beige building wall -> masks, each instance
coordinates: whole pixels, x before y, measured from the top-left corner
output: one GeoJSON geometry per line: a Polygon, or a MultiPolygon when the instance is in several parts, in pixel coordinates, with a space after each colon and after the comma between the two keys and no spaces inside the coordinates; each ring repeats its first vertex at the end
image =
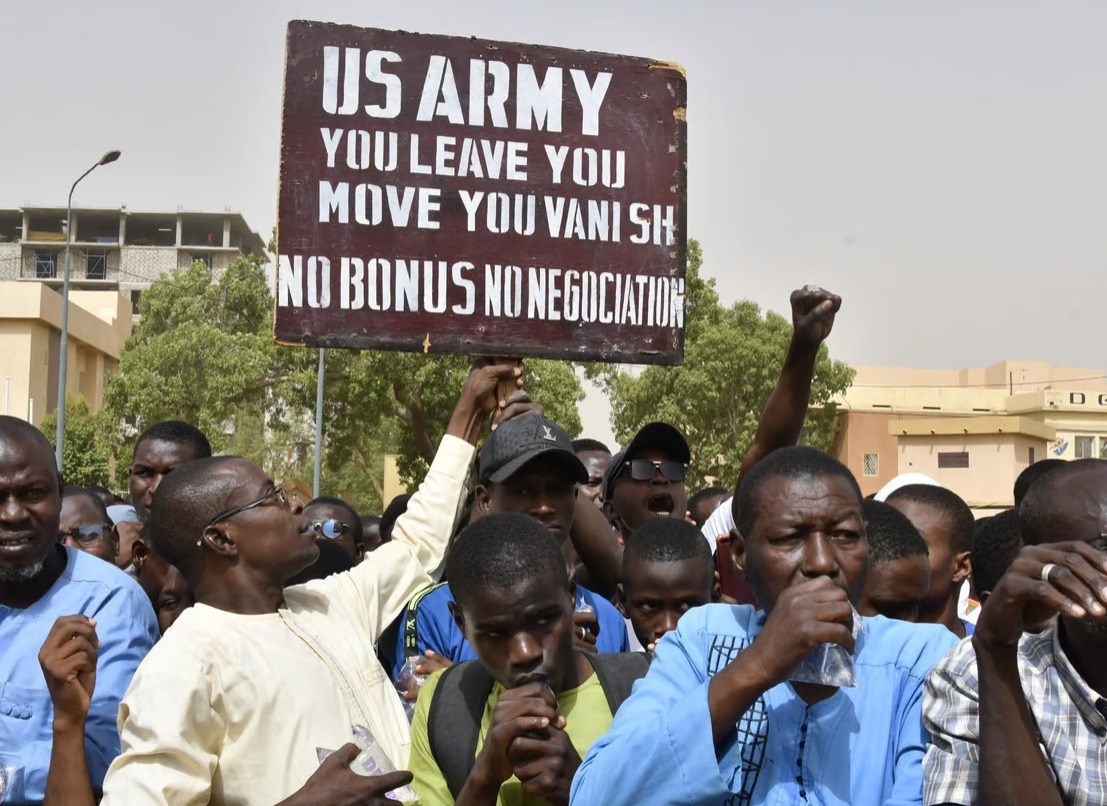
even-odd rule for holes
{"type": "Polygon", "coordinates": [[[0,401],[0,409],[4,414],[30,420],[33,413],[28,411],[27,403],[32,396],[30,385],[32,377],[31,365],[32,357],[32,334],[30,328],[17,321],[0,319],[0,393],[3,397],[0,401]]]}
{"type": "Polygon", "coordinates": [[[942,485],[956,493],[975,509],[1007,508],[1013,504],[1012,493],[1015,478],[1029,465],[1029,453],[1032,448],[1037,458],[1043,458],[1046,440],[1030,436],[1001,434],[973,434],[969,435],[899,436],[897,452],[899,473],[920,472],[932,477],[942,485]],[[940,466],[939,455],[960,453],[968,456],[968,466],[963,468],[944,468],[940,466]]]}
{"type": "Polygon", "coordinates": [[[853,385],[840,400],[835,444],[838,455],[857,477],[864,494],[874,493],[900,472],[918,471],[937,478],[978,508],[1012,505],[1013,480],[1030,462],[1048,458],[1076,459],[1091,456],[1107,458],[1107,374],[1102,369],[1054,366],[1045,362],[1004,360],[989,367],[952,370],[858,367],[853,385]],[[970,468],[938,468],[938,453],[968,452],[970,468]],[[934,423],[933,428],[918,429],[923,421],[934,423]]]}
{"type": "Polygon", "coordinates": [[[1050,426],[1056,430],[1056,436],[1048,447],[1048,457],[1069,460],[1080,458],[1107,458],[1107,391],[1090,389],[1082,391],[1046,391],[1012,397],[1009,409],[1011,413],[1027,416],[1050,426]]]}
{"type": "Polygon", "coordinates": [[[987,367],[956,369],[924,369],[885,367],[855,367],[854,388],[860,388],[876,386],[918,388],[922,387],[991,390],[1001,390],[1009,394],[1049,389],[1060,390],[1098,388],[1107,391],[1107,381],[1103,368],[1062,367],[1039,361],[1005,360],[987,367]]]}
{"type": "Polygon", "coordinates": [[[883,411],[859,411],[849,410],[839,414],[837,425],[839,448],[837,456],[851,471],[858,481],[863,495],[869,495],[876,492],[899,473],[897,453],[898,440],[890,431],[890,426],[904,420],[919,419],[927,416],[920,414],[902,414],[883,411]]]}
{"type": "Polygon", "coordinates": [[[57,402],[57,365],[60,347],[60,332],[45,325],[40,321],[29,321],[23,325],[30,333],[31,345],[29,360],[30,379],[29,384],[30,395],[26,405],[28,421],[37,426],[47,412],[56,408],[57,402]]]}
{"type": "MultiPolygon", "coordinates": [[[[55,408],[59,398],[57,386],[62,304],[61,295],[42,282],[0,281],[0,396],[0,405],[6,413],[20,417],[38,425],[45,414],[55,408]]],[[[82,395],[92,411],[102,406],[106,375],[117,367],[123,346],[131,332],[132,318],[130,300],[115,291],[70,291],[69,329],[66,389],[70,395],[82,395]]]]}

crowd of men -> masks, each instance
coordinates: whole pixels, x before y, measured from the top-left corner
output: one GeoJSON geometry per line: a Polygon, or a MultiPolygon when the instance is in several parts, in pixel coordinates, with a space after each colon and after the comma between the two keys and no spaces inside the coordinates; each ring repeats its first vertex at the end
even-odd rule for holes
{"type": "Polygon", "coordinates": [[[809,285],[791,295],[794,336],[733,487],[685,488],[691,453],[684,434],[665,422],[648,423],[617,453],[591,438],[574,442],[529,399],[521,365],[476,361],[424,480],[376,517],[360,514],[345,500],[321,497],[300,507],[260,466],[237,456],[215,456],[204,434],[183,421],[152,424],[136,441],[125,503],[106,490],[67,486],[44,435],[23,420],[0,416],[0,803],[138,805],[523,804],[1104,804],[1107,794],[1107,461],[1038,462],[1018,478],[1014,509],[980,520],[954,492],[912,473],[867,499],[843,463],[800,442],[818,349],[830,333],[841,299],[809,285]]]}

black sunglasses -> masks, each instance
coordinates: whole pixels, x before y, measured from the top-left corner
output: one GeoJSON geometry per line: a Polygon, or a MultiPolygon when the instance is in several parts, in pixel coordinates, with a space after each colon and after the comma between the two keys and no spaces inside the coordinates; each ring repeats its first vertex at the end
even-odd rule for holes
{"type": "Polygon", "coordinates": [[[648,481],[653,479],[659,469],[662,474],[669,482],[681,482],[685,480],[688,465],[672,460],[660,460],[634,459],[627,462],[624,466],[624,470],[628,471],[631,478],[636,481],[648,481]]]}
{"type": "Polygon", "coordinates": [[[85,545],[91,544],[104,539],[112,534],[113,528],[112,524],[96,524],[59,531],[57,538],[58,542],[63,543],[66,539],[71,539],[78,544],[85,545]]]}
{"type": "Polygon", "coordinates": [[[208,523],[205,529],[215,525],[245,511],[260,506],[276,496],[282,506],[287,506],[289,500],[286,492],[283,487],[275,487],[261,497],[248,503],[228,511],[216,517],[208,523]]]}
{"type": "Polygon", "coordinates": [[[309,529],[315,532],[323,537],[331,540],[340,538],[349,531],[349,525],[334,519],[328,519],[321,521],[314,521],[309,524],[309,529]]]}

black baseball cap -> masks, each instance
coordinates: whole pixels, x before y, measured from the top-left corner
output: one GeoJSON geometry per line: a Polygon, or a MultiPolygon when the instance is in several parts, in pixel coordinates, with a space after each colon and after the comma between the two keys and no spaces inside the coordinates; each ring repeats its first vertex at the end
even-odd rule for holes
{"type": "Polygon", "coordinates": [[[478,479],[481,484],[502,482],[507,480],[525,465],[541,456],[549,456],[561,462],[574,480],[579,483],[587,483],[588,475],[584,466],[575,454],[569,436],[560,426],[535,414],[528,414],[509,419],[492,432],[480,451],[478,463],[478,479]]]}
{"type": "Polygon", "coordinates": [[[671,459],[685,464],[689,463],[691,458],[689,445],[678,429],[668,423],[660,422],[651,422],[642,427],[627,446],[613,456],[603,478],[603,500],[610,500],[615,482],[629,460],[645,449],[657,449],[671,459]]]}

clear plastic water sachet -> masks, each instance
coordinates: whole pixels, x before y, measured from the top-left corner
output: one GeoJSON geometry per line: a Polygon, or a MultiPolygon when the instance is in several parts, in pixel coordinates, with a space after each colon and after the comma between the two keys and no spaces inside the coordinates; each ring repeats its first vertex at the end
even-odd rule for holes
{"type": "MultiPolygon", "coordinates": [[[[856,679],[853,655],[839,644],[827,643],[816,647],[794,668],[789,677],[790,682],[808,683],[838,687],[856,687],[856,679]]],[[[864,630],[863,619],[851,605],[853,617],[853,633],[855,641],[864,630]]]]}
{"type": "MultiPolygon", "coordinates": [[[[355,725],[352,730],[354,743],[362,750],[350,765],[350,769],[356,774],[367,777],[383,775],[397,771],[384,749],[365,726],[355,725]]],[[[413,801],[417,799],[415,792],[409,787],[405,785],[389,792],[386,796],[391,800],[403,802],[413,801]]],[[[336,751],[317,747],[317,758],[321,763],[336,751]]]]}

